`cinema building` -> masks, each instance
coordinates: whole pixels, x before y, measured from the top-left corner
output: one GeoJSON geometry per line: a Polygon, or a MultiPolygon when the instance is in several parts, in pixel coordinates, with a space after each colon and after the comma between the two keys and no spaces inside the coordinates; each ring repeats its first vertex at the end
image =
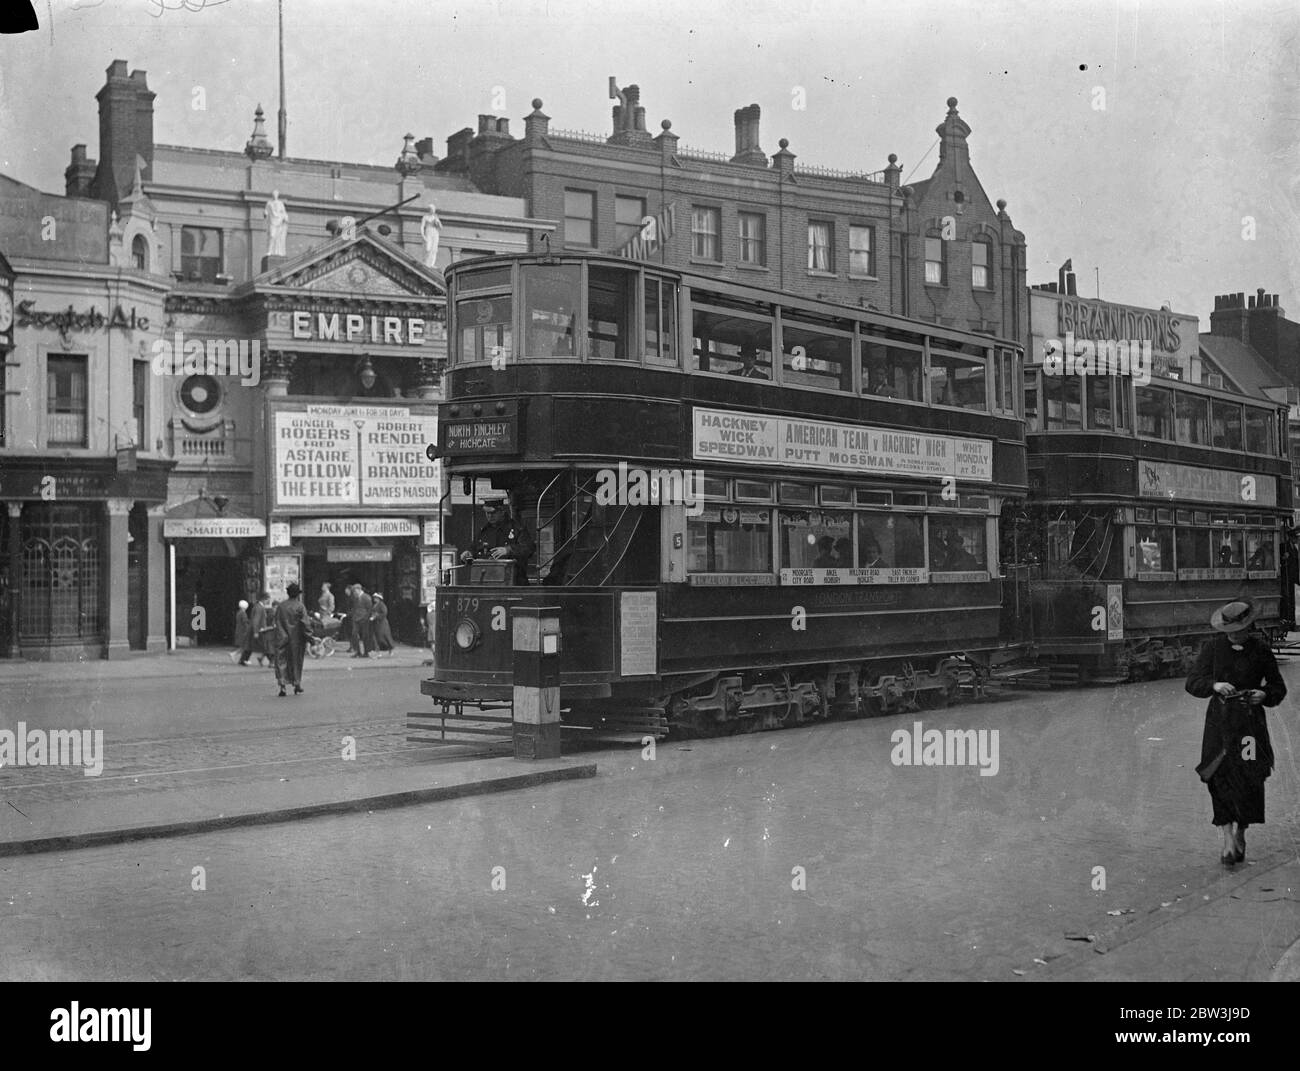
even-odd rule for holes
{"type": "Polygon", "coordinates": [[[444,555],[438,505],[446,489],[423,447],[433,441],[446,341],[443,266],[458,258],[527,250],[531,234],[554,226],[528,216],[522,198],[480,193],[465,176],[437,172],[430,139],[394,138],[395,164],[384,167],[277,156],[259,110],[242,151],[155,145],[148,76],[118,60],[99,93],[99,158],[74,145],[61,198],[0,176],[0,289],[13,292],[13,326],[0,327],[5,390],[0,428],[0,497],[5,507],[0,540],[0,656],[39,658],[115,657],[136,650],[229,643],[237,601],[297,580],[314,600],[321,582],[332,581],[336,593],[353,580],[384,593],[396,636],[419,642],[419,623],[444,555]],[[269,242],[277,219],[284,239],[273,254],[269,242]],[[436,241],[425,220],[436,205],[436,241]]]}

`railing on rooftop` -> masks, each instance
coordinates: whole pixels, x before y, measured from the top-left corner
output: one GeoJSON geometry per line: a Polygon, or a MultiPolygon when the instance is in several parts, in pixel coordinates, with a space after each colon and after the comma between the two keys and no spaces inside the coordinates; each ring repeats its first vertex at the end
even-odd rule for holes
{"type": "Polygon", "coordinates": [[[806,175],[812,177],[818,177],[877,182],[884,182],[885,171],[867,173],[837,169],[815,165],[796,165],[794,171],[796,175],[806,175]]]}
{"type": "Polygon", "coordinates": [[[697,149],[687,146],[681,146],[675,155],[686,158],[725,163],[730,162],[730,158],[726,153],[709,151],[697,149]]]}
{"type": "Polygon", "coordinates": [[[605,144],[607,139],[603,136],[588,131],[555,129],[549,129],[546,136],[551,139],[575,141],[590,144],[605,144]]]}

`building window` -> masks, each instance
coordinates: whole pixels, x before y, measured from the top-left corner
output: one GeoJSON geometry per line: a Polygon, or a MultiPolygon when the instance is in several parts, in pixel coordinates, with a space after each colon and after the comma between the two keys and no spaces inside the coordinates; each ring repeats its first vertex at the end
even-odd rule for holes
{"type": "Polygon", "coordinates": [[[869,276],[874,277],[876,274],[874,228],[870,226],[851,225],[849,229],[850,253],[849,271],[851,275],[869,276]]]}
{"type": "Polygon", "coordinates": [[[85,356],[51,355],[47,359],[47,386],[48,446],[87,447],[87,360],[85,356]]]}
{"type": "Polygon", "coordinates": [[[988,242],[978,241],[972,244],[972,287],[976,289],[991,289],[989,272],[990,256],[990,246],[988,242]]]}
{"type": "Polygon", "coordinates": [[[758,266],[766,266],[766,218],[764,214],[751,212],[740,212],[738,216],[740,245],[740,263],[758,266]]]}
{"type": "Polygon", "coordinates": [[[832,241],[832,224],[828,221],[810,221],[808,227],[808,271],[832,272],[834,261],[832,241]]]}
{"type": "Polygon", "coordinates": [[[186,226],[181,229],[181,271],[184,278],[190,281],[215,282],[222,269],[221,230],[186,226]]]}
{"type": "Polygon", "coordinates": [[[132,242],[132,266],[137,269],[147,271],[149,267],[148,260],[148,243],[143,235],[136,235],[132,242]]]}
{"type": "Polygon", "coordinates": [[[692,256],[696,259],[721,261],[720,238],[721,223],[720,225],[721,209],[693,205],[692,214],[692,256]]]}
{"type": "Polygon", "coordinates": [[[0,447],[8,445],[6,436],[7,398],[7,367],[0,362],[0,447]]]}
{"type": "Polygon", "coordinates": [[[595,192],[566,189],[564,199],[565,216],[564,227],[564,241],[566,246],[579,246],[593,249],[595,245],[595,192]]]}
{"type": "Polygon", "coordinates": [[[615,248],[619,249],[639,235],[646,212],[645,199],[621,195],[615,197],[615,248]]]}
{"type": "Polygon", "coordinates": [[[925,283],[931,285],[947,285],[945,245],[941,238],[927,237],[925,241],[925,283]]]}
{"type": "Polygon", "coordinates": [[[141,449],[148,449],[146,434],[148,430],[147,419],[147,398],[151,369],[149,362],[137,361],[133,363],[133,413],[135,428],[132,437],[133,444],[141,449]]]}

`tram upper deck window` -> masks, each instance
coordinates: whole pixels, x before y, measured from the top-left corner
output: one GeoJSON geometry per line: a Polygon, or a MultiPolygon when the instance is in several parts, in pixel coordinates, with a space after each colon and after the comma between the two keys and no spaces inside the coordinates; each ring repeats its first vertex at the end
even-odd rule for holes
{"type": "Polygon", "coordinates": [[[456,289],[457,297],[466,293],[499,288],[508,288],[511,283],[511,268],[508,264],[484,269],[464,272],[456,277],[456,289]]]}
{"type": "Polygon", "coordinates": [[[772,377],[772,321],[735,312],[697,306],[693,311],[693,369],[700,371],[727,374],[750,379],[771,381],[772,377]]]}
{"type": "Polygon", "coordinates": [[[930,396],[932,404],[950,406],[984,412],[988,410],[986,394],[987,358],[973,357],[932,349],[930,355],[930,396]]]}
{"type": "Polygon", "coordinates": [[[649,276],[645,279],[645,356],[648,363],[677,367],[677,289],[675,283],[649,276]]]}
{"type": "Polygon", "coordinates": [[[1164,388],[1142,387],[1136,387],[1137,429],[1138,434],[1143,437],[1169,440],[1173,438],[1173,415],[1172,392],[1164,388]]]}
{"type": "Polygon", "coordinates": [[[1082,380],[1075,376],[1043,375],[1043,387],[1046,400],[1047,429],[1078,428],[1082,427],[1082,380]]]}
{"type": "Polygon", "coordinates": [[[922,516],[876,511],[862,511],[857,513],[857,568],[923,569],[925,564],[924,520],[922,516]]]}
{"type": "Polygon", "coordinates": [[[635,328],[637,276],[635,271],[594,265],[588,267],[588,353],[593,360],[632,359],[632,334],[635,328]]]}
{"type": "Polygon", "coordinates": [[[525,335],[523,358],[576,357],[576,319],[580,302],[581,267],[574,265],[549,266],[528,265],[520,268],[525,335]]]}
{"type": "Polygon", "coordinates": [[[1179,390],[1175,394],[1175,410],[1176,438],[1180,442],[1196,445],[1209,445],[1209,408],[1208,399],[1179,390]]]}
{"type": "Polygon", "coordinates": [[[1217,449],[1241,450],[1243,441],[1242,426],[1242,407],[1238,404],[1212,400],[1211,408],[1212,446],[1217,449]]]}
{"type": "Polygon", "coordinates": [[[1242,568],[1244,560],[1243,553],[1243,533],[1236,528],[1222,531],[1215,532],[1212,537],[1215,543],[1214,558],[1214,566],[1218,568],[1242,568]]]}
{"type": "Polygon", "coordinates": [[[916,345],[863,336],[861,344],[862,358],[861,387],[863,394],[919,402],[923,402],[922,370],[923,352],[919,337],[916,345]]]}
{"type": "Polygon", "coordinates": [[[1275,534],[1271,531],[1247,531],[1246,538],[1247,569],[1257,571],[1270,571],[1274,569],[1276,560],[1275,551],[1275,534]]]}
{"type": "Polygon", "coordinates": [[[831,390],[852,391],[852,361],[853,341],[851,324],[838,323],[825,326],[791,312],[782,316],[783,381],[786,385],[807,386],[831,390]]]}
{"type": "Polygon", "coordinates": [[[1025,374],[1024,399],[1024,411],[1027,431],[1034,431],[1041,430],[1039,415],[1039,371],[1026,368],[1025,374]]]}
{"type": "Polygon", "coordinates": [[[1275,454],[1276,450],[1273,440],[1274,421],[1271,411],[1251,406],[1245,406],[1245,449],[1249,452],[1259,454],[1275,454]]]}
{"type": "Polygon", "coordinates": [[[1181,525],[1176,530],[1177,568],[1182,569],[1207,569],[1212,567],[1211,542],[1209,533],[1203,528],[1185,527],[1181,525]]]}
{"type": "Polygon", "coordinates": [[[455,307],[455,321],[458,328],[459,350],[454,356],[459,363],[491,360],[499,355],[508,361],[513,357],[512,322],[512,300],[509,294],[497,296],[467,297],[457,300],[455,307]]]}
{"type": "Polygon", "coordinates": [[[1110,377],[1105,375],[1091,375],[1086,377],[1087,415],[1089,428],[1101,430],[1110,430],[1113,426],[1112,398],[1113,394],[1113,383],[1110,377]]]}

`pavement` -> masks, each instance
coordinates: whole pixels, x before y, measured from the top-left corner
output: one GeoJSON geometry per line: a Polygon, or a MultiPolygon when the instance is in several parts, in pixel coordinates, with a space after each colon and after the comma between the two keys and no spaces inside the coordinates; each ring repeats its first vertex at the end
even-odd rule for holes
{"type": "MultiPolygon", "coordinates": [[[[218,650],[185,650],[171,654],[84,663],[0,663],[0,728],[24,719],[29,726],[105,725],[105,772],[86,778],[78,768],[0,768],[0,857],[180,836],[326,815],[367,812],[592,777],[599,755],[614,795],[627,791],[646,766],[633,751],[577,752],[554,762],[521,762],[474,747],[438,748],[407,745],[402,711],[428,709],[417,682],[426,674],[426,650],[400,647],[392,658],[363,661],[338,654],[306,665],[308,696],[277,700],[269,671],[235,666],[218,650]],[[333,714],[311,696],[326,693],[345,713],[333,714]]],[[[1034,838],[1068,816],[1078,836],[1114,837],[1107,827],[1121,826],[1130,874],[1144,853],[1148,861],[1123,905],[1106,911],[1104,902],[1082,909],[1077,895],[1057,940],[1034,953],[1003,944],[1010,981],[1215,980],[1300,981],[1300,809],[1296,805],[1297,760],[1288,723],[1294,718],[1293,699],[1276,711],[1274,741],[1279,767],[1270,783],[1270,821],[1253,841],[1247,864],[1228,870],[1209,865],[1214,833],[1197,812],[1191,835],[1168,827],[1171,814],[1186,813],[1184,763],[1173,764],[1200,734],[1175,681],[1126,686],[1107,692],[1009,695],[1008,702],[953,708],[1038,738],[1042,752],[1009,776],[1021,778],[1041,799],[1019,798],[1021,780],[990,795],[993,785],[976,776],[967,796],[933,797],[923,812],[906,805],[929,836],[983,821],[981,806],[1005,815],[1008,855],[994,855],[990,865],[1013,880],[1032,886],[1036,854],[1056,842],[1034,838]],[[1130,733],[1137,743],[1134,770],[1114,768],[1107,757],[1130,733]],[[1102,803],[1064,790],[1092,784],[1102,803]],[[1086,704],[1109,706],[1091,724],[1081,709],[1086,704]],[[1044,803],[1060,789],[1060,813],[1044,803]]],[[[756,763],[763,753],[807,749],[789,768],[840,785],[865,777],[855,789],[879,810],[906,778],[921,777],[902,768],[875,775],[836,764],[839,740],[875,740],[880,753],[894,719],[699,742],[649,765],[665,776],[704,778],[685,764],[712,754],[712,762],[728,761],[732,750],[756,763]]],[[[820,821],[829,845],[863,834],[837,794],[819,795],[820,821]]],[[[971,928],[991,925],[996,913],[1023,909],[999,902],[994,885],[957,894],[971,928]]],[[[890,870],[905,861],[893,851],[869,852],[886,889],[890,870]]],[[[871,828],[871,837],[916,834],[871,828]]]]}
{"type": "Polygon", "coordinates": [[[595,776],[595,763],[580,757],[535,761],[517,761],[498,743],[479,746],[407,745],[401,712],[338,720],[311,698],[324,689],[332,699],[351,686],[370,700],[382,694],[385,712],[404,702],[415,711],[432,709],[417,690],[428,651],[399,645],[391,656],[353,659],[344,652],[305,663],[306,696],[277,697],[271,669],[236,665],[224,649],[192,648],[166,654],[81,662],[0,662],[0,728],[105,728],[104,770],[90,777],[79,767],[0,765],[0,856],[30,854],[393,808],[595,776]],[[178,719],[168,726],[139,720],[138,708],[192,702],[201,710],[201,720],[178,719]],[[235,691],[258,690],[251,725],[246,702],[228,702],[235,691]],[[83,726],[67,714],[72,707],[91,711],[83,726]],[[127,701],[121,713],[110,709],[110,698],[127,701]]]}

